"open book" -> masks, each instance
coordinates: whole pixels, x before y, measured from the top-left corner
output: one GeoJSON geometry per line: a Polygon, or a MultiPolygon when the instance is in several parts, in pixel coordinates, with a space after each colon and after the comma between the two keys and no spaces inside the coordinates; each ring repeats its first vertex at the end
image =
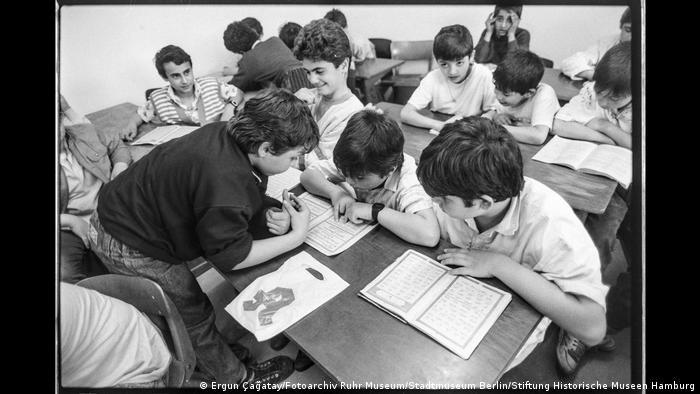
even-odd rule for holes
{"type": "Polygon", "coordinates": [[[131,145],[146,145],[150,144],[154,145],[158,145],[171,140],[185,135],[199,128],[201,126],[172,125],[167,126],[161,126],[154,129],[147,133],[137,140],[131,143],[131,145]]]}
{"type": "Polygon", "coordinates": [[[512,297],[509,293],[467,276],[456,276],[448,274],[449,268],[428,257],[413,250],[408,250],[357,294],[406,323],[420,330],[454,353],[464,359],[468,358],[510,302],[512,297]]]}
{"type": "Polygon", "coordinates": [[[617,181],[623,188],[628,188],[632,178],[632,150],[617,146],[563,138],[555,135],[532,159],[547,163],[560,164],[578,171],[607,177],[617,181]]]}
{"type": "Polygon", "coordinates": [[[310,220],[309,231],[305,240],[306,243],[325,255],[330,256],[338,254],[350,247],[376,226],[377,222],[357,224],[350,222],[343,223],[334,219],[332,206],[328,201],[315,196],[307,192],[297,196],[310,208],[310,220]]]}

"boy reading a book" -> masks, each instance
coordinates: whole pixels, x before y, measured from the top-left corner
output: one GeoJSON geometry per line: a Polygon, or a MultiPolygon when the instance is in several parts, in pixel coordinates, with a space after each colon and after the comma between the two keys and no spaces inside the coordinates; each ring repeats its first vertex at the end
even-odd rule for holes
{"type": "Polygon", "coordinates": [[[560,327],[557,355],[560,367],[569,374],[574,371],[586,349],[602,342],[606,333],[605,298],[608,289],[601,281],[600,263],[596,249],[579,219],[561,196],[536,180],[524,177],[522,157],[516,141],[502,126],[482,117],[469,117],[445,126],[441,133],[422,151],[417,172],[418,179],[439,207],[436,211],[442,235],[456,247],[447,249],[436,258],[443,264],[456,267],[450,273],[485,278],[495,276],[545,316],[509,367],[520,363],[543,338],[550,319],[560,327]]]}
{"type": "Polygon", "coordinates": [[[125,129],[120,132],[121,138],[130,142],[136,135],[138,126],[145,122],[150,122],[164,124],[177,124],[204,125],[211,122],[230,119],[237,105],[243,101],[243,92],[234,86],[218,82],[215,77],[201,77],[195,78],[191,57],[182,49],[174,45],[168,45],[159,50],[155,57],[155,65],[158,73],[169,85],[155,90],[151,92],[145,105],[137,109],[125,129]]]}
{"type": "Polygon", "coordinates": [[[314,163],[301,174],[301,183],[309,192],[331,199],[335,219],[357,223],[375,221],[406,241],[425,246],[435,246],[439,240],[439,230],[430,198],[421,187],[415,174],[416,165],[414,159],[403,152],[404,136],[397,123],[374,109],[367,109],[356,113],[349,120],[334,149],[333,160],[322,160],[314,163]]]}
{"type": "Polygon", "coordinates": [[[313,116],[318,125],[320,136],[319,144],[314,150],[300,159],[299,169],[303,169],[315,161],[332,159],[333,150],[350,117],[363,108],[363,104],[351,91],[346,82],[351,53],[350,43],[346,34],[340,25],[325,19],[317,19],[304,26],[295,39],[294,55],[301,60],[313,89],[303,88],[294,94],[310,105],[313,116]]]}
{"type": "Polygon", "coordinates": [[[306,105],[287,90],[265,91],[247,102],[243,110],[228,122],[214,122],[177,139],[158,146],[103,188],[97,208],[91,218],[88,236],[91,247],[112,273],[145,277],[157,282],[174,302],[192,339],[198,366],[208,379],[228,383],[255,382],[275,383],[286,379],[293,370],[291,359],[283,357],[246,367],[237,359],[216,328],[213,307],[185,263],[202,255],[223,272],[255,266],[304,243],[309,223],[309,211],[303,202],[285,200],[282,204],[265,194],[268,177],[286,171],[299,155],[313,148],[318,143],[318,130],[306,105]]]}
{"type": "Polygon", "coordinates": [[[498,102],[495,111],[490,114],[495,122],[502,125],[520,142],[540,145],[545,141],[551,130],[554,117],[560,107],[555,90],[550,86],[540,82],[544,72],[544,68],[540,58],[534,53],[524,50],[515,50],[508,53],[493,73],[496,95],[498,102]]]}
{"type": "Polygon", "coordinates": [[[435,37],[433,45],[433,53],[439,65],[439,69],[429,72],[422,80],[400,113],[403,122],[419,127],[433,129],[439,132],[445,124],[463,116],[479,115],[495,108],[496,100],[491,72],[483,65],[473,63],[471,56],[473,52],[473,44],[471,35],[467,28],[461,25],[450,25],[442,28],[435,37]],[[429,106],[431,110],[455,116],[445,121],[441,121],[422,115],[418,111],[429,106]]]}

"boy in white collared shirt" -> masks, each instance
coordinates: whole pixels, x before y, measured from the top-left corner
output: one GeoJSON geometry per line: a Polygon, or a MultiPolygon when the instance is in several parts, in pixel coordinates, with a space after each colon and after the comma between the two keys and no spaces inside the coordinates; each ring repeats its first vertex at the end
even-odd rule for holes
{"type": "Polygon", "coordinates": [[[374,109],[367,109],[354,114],[349,120],[334,149],[332,160],[316,161],[301,174],[301,183],[308,191],[331,199],[336,219],[358,223],[365,221],[376,221],[407,242],[428,246],[435,246],[439,240],[439,230],[430,198],[423,189],[415,175],[416,164],[412,157],[403,153],[404,136],[397,123],[374,109]]]}
{"type": "Polygon", "coordinates": [[[582,356],[588,347],[600,345],[602,349],[606,330],[605,299],[608,288],[601,281],[600,265],[597,251],[581,222],[561,196],[536,180],[524,177],[521,153],[515,140],[502,126],[482,117],[470,117],[448,125],[423,151],[417,170],[418,179],[440,208],[436,210],[442,236],[457,247],[446,249],[436,258],[444,264],[460,266],[449,273],[479,277],[496,277],[545,316],[508,368],[518,365],[543,338],[550,319],[560,327],[557,356],[561,369],[568,374],[575,371],[582,356]]]}

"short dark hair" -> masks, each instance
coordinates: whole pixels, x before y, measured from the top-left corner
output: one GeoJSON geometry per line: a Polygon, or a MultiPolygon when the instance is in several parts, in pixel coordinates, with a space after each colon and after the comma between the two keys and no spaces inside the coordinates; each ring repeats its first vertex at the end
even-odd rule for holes
{"type": "Polygon", "coordinates": [[[333,8],[328,12],[324,15],[324,19],[327,19],[333,22],[337,23],[343,28],[347,28],[347,21],[345,15],[339,10],[335,8],[333,8]]]}
{"type": "Polygon", "coordinates": [[[303,146],[306,154],[316,147],[319,141],[319,131],[308,106],[286,89],[268,88],[246,102],[244,108],[233,117],[227,124],[227,132],[231,135],[242,150],[248,153],[255,153],[263,142],[270,142],[272,151],[275,155],[279,155],[299,146],[303,146]]]}
{"type": "Polygon", "coordinates": [[[159,50],[156,54],[154,60],[156,68],[159,74],[162,78],[167,79],[167,76],[164,69],[164,64],[169,62],[173,62],[174,64],[179,65],[189,61],[191,67],[192,65],[191,57],[184,50],[177,46],[173,45],[167,45],[159,50]]]}
{"type": "Polygon", "coordinates": [[[472,53],[474,47],[472,37],[468,29],[465,26],[458,24],[442,27],[434,39],[433,46],[433,54],[436,59],[446,60],[450,61],[464,58],[472,53]]]}
{"type": "Polygon", "coordinates": [[[519,50],[509,51],[493,72],[493,76],[495,88],[503,92],[515,92],[523,95],[531,89],[535,89],[541,80],[544,73],[544,66],[539,56],[532,52],[526,50],[518,49],[519,50]]]}
{"type": "Polygon", "coordinates": [[[301,29],[300,25],[294,22],[286,22],[280,29],[279,34],[279,38],[284,42],[286,46],[290,48],[290,50],[294,48],[294,41],[296,37],[301,29]]]}
{"type": "Polygon", "coordinates": [[[247,17],[245,18],[240,21],[250,27],[257,32],[259,36],[263,36],[263,28],[261,24],[256,18],[252,17],[247,17]]]}
{"type": "Polygon", "coordinates": [[[512,11],[520,18],[521,18],[522,12],[522,5],[513,5],[501,4],[497,4],[494,9],[494,16],[498,15],[499,10],[512,11]]]}
{"type": "Polygon", "coordinates": [[[260,35],[251,27],[241,21],[236,21],[228,25],[223,35],[224,45],[230,51],[236,53],[243,53],[249,51],[254,43],[258,40],[260,35]]]}
{"type": "Polygon", "coordinates": [[[417,177],[427,193],[433,197],[456,196],[462,198],[466,206],[472,206],[472,200],[488,195],[498,202],[519,194],[524,184],[522,156],[516,140],[504,127],[488,119],[477,116],[471,116],[444,126],[441,132],[422,152],[417,169],[417,177]]]}
{"type": "Polygon", "coordinates": [[[373,110],[362,110],[351,116],[344,130],[338,140],[333,151],[333,161],[336,167],[342,172],[345,177],[356,177],[371,173],[381,176],[386,176],[394,169],[400,169],[403,163],[403,153],[404,137],[402,131],[397,122],[385,115],[373,110]]]}
{"type": "Polygon", "coordinates": [[[295,45],[293,51],[297,59],[301,60],[305,58],[315,61],[326,61],[334,64],[336,68],[346,59],[351,57],[351,51],[349,39],[346,34],[338,24],[325,19],[317,19],[304,26],[295,39],[295,45]]]}
{"type": "Polygon", "coordinates": [[[631,8],[627,7],[621,16],[619,24],[621,29],[623,25],[627,23],[632,24],[631,8]]]}
{"type": "Polygon", "coordinates": [[[605,92],[615,97],[623,97],[631,95],[631,42],[627,41],[618,43],[605,52],[595,67],[594,74],[591,80],[595,81],[594,89],[597,94],[605,92]]]}

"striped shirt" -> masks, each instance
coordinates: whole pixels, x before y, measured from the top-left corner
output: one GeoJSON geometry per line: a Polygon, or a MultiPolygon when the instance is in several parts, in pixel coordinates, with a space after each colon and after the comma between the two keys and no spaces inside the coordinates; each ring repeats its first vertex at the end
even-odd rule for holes
{"type": "Polygon", "coordinates": [[[404,153],[404,161],[399,171],[395,171],[390,174],[382,186],[367,192],[358,194],[354,188],[350,186],[331,160],[321,160],[315,162],[308,167],[318,170],[331,182],[336,183],[350,193],[352,197],[362,202],[373,203],[383,203],[386,207],[400,212],[415,213],[427,209],[432,209],[432,201],[418,181],[416,174],[416,163],[412,157],[404,153]]]}

